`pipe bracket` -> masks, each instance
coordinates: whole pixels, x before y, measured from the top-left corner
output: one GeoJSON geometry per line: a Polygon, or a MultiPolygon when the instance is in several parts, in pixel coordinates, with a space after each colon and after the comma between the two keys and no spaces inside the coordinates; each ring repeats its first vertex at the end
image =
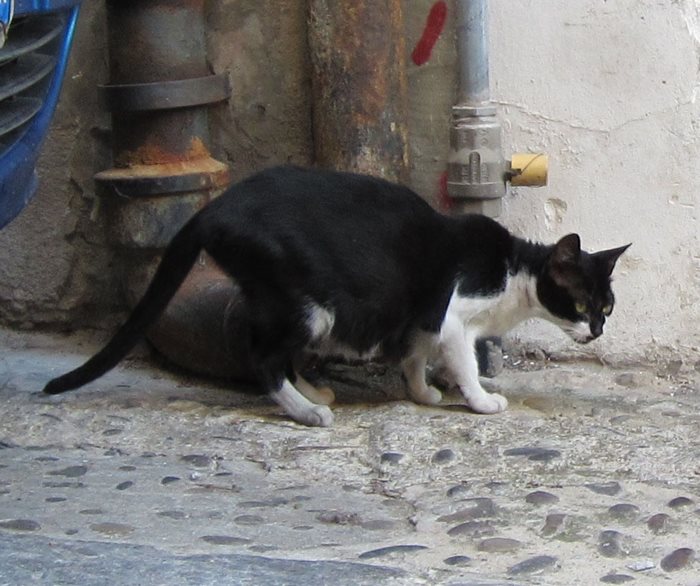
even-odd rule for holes
{"type": "Polygon", "coordinates": [[[126,112],[149,111],[198,106],[215,103],[228,99],[231,93],[227,75],[210,75],[203,77],[179,80],[132,84],[117,84],[100,86],[101,94],[107,109],[112,112],[126,112]]]}

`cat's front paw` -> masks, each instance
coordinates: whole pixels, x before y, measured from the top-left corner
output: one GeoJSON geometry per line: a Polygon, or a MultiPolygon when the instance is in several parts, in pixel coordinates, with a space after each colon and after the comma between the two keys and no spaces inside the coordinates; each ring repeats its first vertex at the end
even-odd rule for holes
{"type": "Polygon", "coordinates": [[[496,393],[485,393],[485,392],[475,397],[470,397],[468,401],[469,407],[478,413],[487,414],[492,414],[501,412],[506,410],[508,403],[507,399],[501,395],[496,393]]]}
{"type": "Polygon", "coordinates": [[[427,386],[418,392],[414,389],[410,390],[409,393],[411,397],[416,403],[426,405],[436,405],[440,403],[442,399],[442,392],[433,386],[427,386]]]}
{"type": "Polygon", "coordinates": [[[317,405],[305,411],[301,416],[294,418],[297,422],[307,426],[320,427],[328,427],[332,425],[334,420],[334,416],[330,408],[324,405],[317,405]]]}

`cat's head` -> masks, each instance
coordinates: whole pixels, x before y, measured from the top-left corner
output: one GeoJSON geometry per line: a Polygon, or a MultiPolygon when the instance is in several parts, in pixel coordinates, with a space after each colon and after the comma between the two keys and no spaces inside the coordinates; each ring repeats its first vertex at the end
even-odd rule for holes
{"type": "Polygon", "coordinates": [[[560,239],[554,246],[537,281],[537,296],[549,315],[545,317],[558,325],[578,343],[587,343],[601,335],[606,318],[612,313],[615,299],[611,289],[611,276],[617,260],[630,245],[589,254],[581,250],[579,235],[570,234],[560,239]]]}

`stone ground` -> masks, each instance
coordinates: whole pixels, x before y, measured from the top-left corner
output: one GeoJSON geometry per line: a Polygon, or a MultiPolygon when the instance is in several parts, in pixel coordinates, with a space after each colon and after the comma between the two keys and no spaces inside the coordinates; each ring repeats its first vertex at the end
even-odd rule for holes
{"type": "Polygon", "coordinates": [[[494,416],[474,415],[460,405],[457,395],[448,395],[442,407],[424,408],[403,400],[400,380],[381,364],[363,368],[329,365],[314,374],[337,390],[336,423],[331,429],[308,429],[288,421],[264,398],[163,370],[136,357],[82,390],[54,398],[38,393],[46,380],[78,364],[97,347],[93,339],[0,332],[0,406],[0,584],[327,584],[566,585],[619,584],[700,586],[700,508],[700,373],[698,368],[675,363],[662,368],[614,370],[597,365],[516,361],[492,382],[511,400],[508,412],[494,416]]]}

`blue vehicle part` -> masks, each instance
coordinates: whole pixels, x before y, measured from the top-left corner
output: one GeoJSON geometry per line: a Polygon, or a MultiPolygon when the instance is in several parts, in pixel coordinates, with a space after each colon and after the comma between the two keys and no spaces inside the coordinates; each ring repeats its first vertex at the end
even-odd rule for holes
{"type": "Polygon", "coordinates": [[[10,24],[13,18],[14,12],[14,0],[0,0],[0,49],[4,44],[6,39],[10,24]]]}
{"type": "Polygon", "coordinates": [[[34,195],[38,182],[35,167],[41,146],[45,138],[59,97],[81,0],[14,0],[14,17],[7,28],[7,37],[0,51],[0,229],[16,217],[34,195]]]}

